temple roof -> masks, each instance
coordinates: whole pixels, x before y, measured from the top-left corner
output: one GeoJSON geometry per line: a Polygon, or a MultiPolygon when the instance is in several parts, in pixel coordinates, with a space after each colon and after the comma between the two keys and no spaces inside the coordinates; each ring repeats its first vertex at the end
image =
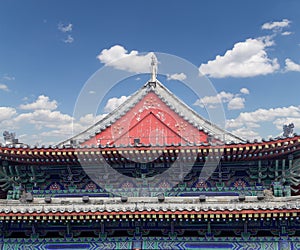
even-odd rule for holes
{"type": "Polygon", "coordinates": [[[58,144],[58,146],[74,144],[72,143],[75,142],[81,144],[89,140],[110,127],[132,110],[147,94],[154,93],[168,108],[170,112],[174,112],[185,122],[194,128],[208,135],[216,140],[227,142],[232,142],[236,143],[243,142],[244,140],[233,134],[221,128],[202,117],[171,92],[161,83],[155,79],[155,82],[148,82],[131,96],[121,105],[102,119],[84,131],[58,144]]]}

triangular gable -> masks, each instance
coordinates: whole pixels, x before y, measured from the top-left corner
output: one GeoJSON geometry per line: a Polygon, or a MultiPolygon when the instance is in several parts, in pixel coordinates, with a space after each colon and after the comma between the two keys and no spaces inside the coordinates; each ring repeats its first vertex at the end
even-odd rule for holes
{"type": "Polygon", "coordinates": [[[163,145],[170,144],[201,142],[207,142],[208,137],[208,133],[205,133],[185,120],[181,117],[165,103],[161,99],[154,91],[150,91],[133,107],[122,117],[116,121],[110,126],[83,143],[83,145],[99,144],[104,145],[132,145],[137,143],[137,140],[140,144],[163,145]]]}
{"type": "MultiPolygon", "coordinates": [[[[73,141],[82,145],[110,145],[118,142],[117,146],[123,144],[125,138],[122,134],[127,133],[129,144],[132,144],[132,139],[138,139],[138,136],[144,137],[151,136],[150,133],[159,135],[155,131],[159,131],[160,127],[155,128],[151,124],[151,132],[149,129],[147,135],[140,133],[133,134],[134,126],[147,126],[143,123],[138,124],[141,120],[151,113],[159,119],[155,121],[160,121],[164,124],[164,128],[168,128],[166,136],[170,134],[170,138],[174,137],[174,140],[182,140],[196,143],[207,142],[210,136],[214,141],[235,142],[243,142],[242,139],[220,128],[206,120],[180,100],[176,96],[163,86],[159,81],[155,82],[149,82],[130,97],[120,106],[109,114],[104,118],[86,130],[79,134],[59,144],[60,145],[72,144],[73,141]],[[117,139],[123,137],[122,141],[117,139]],[[171,134],[172,130],[175,134],[171,134]]],[[[176,141],[167,140],[168,144],[176,143],[176,141]]],[[[129,145],[126,142],[124,146],[129,145]]]]}
{"type": "Polygon", "coordinates": [[[184,143],[190,142],[188,140],[168,126],[161,119],[151,111],[141,119],[141,120],[134,124],[134,126],[129,126],[129,130],[124,133],[120,135],[120,137],[115,139],[112,144],[119,145],[139,144],[154,145],[165,145],[175,143],[173,144],[184,143]]]}

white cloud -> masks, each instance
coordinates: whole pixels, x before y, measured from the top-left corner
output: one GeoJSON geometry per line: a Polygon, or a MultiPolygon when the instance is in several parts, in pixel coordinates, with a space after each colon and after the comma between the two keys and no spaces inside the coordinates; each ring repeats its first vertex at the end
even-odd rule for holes
{"type": "Polygon", "coordinates": [[[250,38],[243,42],[239,42],[234,45],[232,49],[227,51],[223,56],[220,55],[216,56],[215,60],[209,61],[205,64],[201,64],[199,68],[200,72],[205,75],[216,78],[233,77],[251,77],[260,75],[264,75],[272,73],[279,69],[279,65],[276,58],[272,59],[269,58],[266,49],[274,44],[270,37],[261,37],[254,39],[250,38]]]}
{"type": "Polygon", "coordinates": [[[50,128],[56,128],[67,123],[72,123],[73,119],[70,115],[63,114],[59,111],[53,111],[49,109],[37,109],[32,112],[27,113],[23,113],[17,116],[14,120],[15,122],[20,123],[27,123],[32,124],[38,129],[42,129],[43,127],[50,128]]]}
{"type": "Polygon", "coordinates": [[[62,32],[63,33],[69,33],[66,38],[62,39],[63,42],[69,44],[70,44],[74,42],[74,38],[71,34],[71,33],[73,29],[73,24],[71,23],[66,24],[60,23],[58,25],[58,30],[62,32]]]}
{"type": "Polygon", "coordinates": [[[20,109],[27,110],[37,110],[42,109],[49,110],[53,110],[57,108],[57,101],[55,100],[50,101],[49,97],[44,95],[40,95],[35,102],[27,104],[24,104],[20,105],[20,109]]]}
{"type": "Polygon", "coordinates": [[[112,111],[118,107],[124,102],[128,99],[128,96],[122,96],[119,98],[115,98],[117,97],[111,98],[107,101],[106,107],[105,105],[104,109],[104,112],[107,112],[108,113],[112,111]]]}
{"type": "Polygon", "coordinates": [[[221,92],[214,96],[206,96],[202,98],[197,100],[194,104],[195,105],[197,105],[201,107],[210,106],[212,109],[214,106],[214,104],[226,103],[230,101],[234,96],[234,94],[222,91],[223,92],[221,92]]]}
{"type": "Polygon", "coordinates": [[[291,22],[287,19],[283,19],[282,21],[277,21],[265,23],[262,25],[262,29],[269,30],[277,29],[281,29],[285,27],[288,27],[291,22]]]}
{"type": "Polygon", "coordinates": [[[34,103],[19,105],[23,108],[19,114],[17,113],[16,109],[9,107],[0,107],[0,131],[4,131],[6,130],[13,131],[22,136],[18,136],[21,142],[31,145],[42,144],[46,145],[55,144],[82,131],[96,122],[103,118],[106,114],[97,115],[87,114],[75,120],[72,116],[63,113],[58,110],[53,110],[57,108],[57,100],[50,100],[50,98],[42,95],[38,97],[34,103]]]}
{"type": "Polygon", "coordinates": [[[0,84],[0,90],[9,91],[9,90],[8,86],[4,84],[0,84]]]}
{"type": "Polygon", "coordinates": [[[70,35],[68,35],[66,39],[63,40],[64,43],[69,43],[69,44],[74,42],[74,38],[70,35]]]}
{"type": "Polygon", "coordinates": [[[285,71],[295,71],[300,72],[300,64],[298,64],[292,61],[291,59],[287,58],[285,61],[285,71]]]}
{"type": "Polygon", "coordinates": [[[58,30],[59,30],[64,33],[69,32],[71,32],[73,28],[73,25],[71,23],[67,24],[65,24],[59,23],[58,26],[58,30]]]}
{"type": "Polygon", "coordinates": [[[7,81],[11,81],[15,80],[15,77],[13,76],[5,75],[4,74],[3,79],[7,81]]]}
{"type": "Polygon", "coordinates": [[[97,57],[100,61],[101,63],[114,67],[114,68],[137,73],[146,73],[150,72],[150,66],[151,58],[154,54],[153,53],[141,54],[140,55],[138,51],[134,50],[128,53],[128,52],[123,46],[119,45],[115,45],[108,49],[103,49],[97,57]]]}
{"type": "MultiPolygon", "coordinates": [[[[197,100],[194,104],[199,106],[203,108],[205,107],[212,108],[216,108],[218,103],[219,104],[224,103],[228,103],[227,109],[232,110],[243,109],[245,105],[245,98],[240,97],[240,94],[235,94],[223,91],[214,96],[206,96],[197,100]]],[[[241,90],[240,88],[240,93],[244,94],[248,94],[250,93],[248,89],[246,88],[242,88],[241,90]]]]}
{"type": "Polygon", "coordinates": [[[246,126],[244,127],[255,128],[260,127],[260,123],[262,122],[273,121],[276,119],[281,118],[300,118],[300,106],[291,106],[287,107],[276,108],[264,109],[259,109],[255,111],[251,112],[243,112],[235,119],[233,119],[227,120],[226,127],[229,128],[236,128],[246,126]]]}
{"type": "MultiPolygon", "coordinates": [[[[96,122],[103,118],[106,114],[95,116],[91,114],[87,114],[75,121],[74,118],[66,114],[61,113],[60,111],[42,110],[36,110],[29,113],[24,113],[19,115],[12,120],[12,123],[21,125],[22,131],[26,126],[30,125],[34,127],[34,133],[27,137],[22,138],[22,142],[29,143],[31,146],[37,142],[42,143],[47,145],[51,144],[55,144],[68,138],[84,130],[96,122]]],[[[28,134],[30,135],[30,131],[28,134]]]]}
{"type": "Polygon", "coordinates": [[[242,138],[252,140],[256,139],[260,140],[261,138],[261,137],[258,132],[257,132],[245,127],[243,127],[232,131],[232,133],[242,138]]]}
{"type": "Polygon", "coordinates": [[[284,31],[286,32],[282,32],[281,35],[283,36],[287,36],[292,34],[292,32],[288,31],[284,31]]]}
{"type": "Polygon", "coordinates": [[[176,74],[168,75],[167,76],[167,80],[175,80],[182,81],[186,79],[188,77],[183,73],[174,73],[176,74]]]}
{"type": "Polygon", "coordinates": [[[240,91],[243,95],[244,94],[248,95],[250,92],[247,88],[244,88],[240,89],[240,91]]]}
{"type": "Polygon", "coordinates": [[[94,124],[104,118],[107,114],[101,114],[96,116],[92,114],[87,114],[85,115],[80,118],[78,123],[82,126],[90,126],[94,124]]]}
{"type": "Polygon", "coordinates": [[[17,114],[16,109],[15,109],[11,107],[0,107],[0,123],[1,123],[6,120],[10,119],[15,115],[17,114]]]}
{"type": "Polygon", "coordinates": [[[273,121],[273,124],[277,126],[275,127],[279,130],[283,130],[283,125],[286,125],[292,123],[295,125],[295,128],[300,128],[300,117],[285,117],[283,118],[278,118],[273,121]]]}
{"type": "Polygon", "coordinates": [[[241,97],[235,97],[229,101],[228,105],[228,109],[231,110],[236,110],[243,109],[244,107],[245,99],[241,97]]]}
{"type": "Polygon", "coordinates": [[[236,119],[230,119],[226,121],[226,128],[231,129],[232,133],[247,139],[261,139],[257,130],[262,130],[267,123],[270,128],[270,123],[275,125],[275,128],[278,130],[277,135],[274,131],[275,137],[282,135],[283,125],[287,124],[294,123],[295,128],[300,128],[300,106],[291,106],[287,107],[283,107],[266,109],[258,109],[252,112],[245,112],[241,113],[236,119]]]}

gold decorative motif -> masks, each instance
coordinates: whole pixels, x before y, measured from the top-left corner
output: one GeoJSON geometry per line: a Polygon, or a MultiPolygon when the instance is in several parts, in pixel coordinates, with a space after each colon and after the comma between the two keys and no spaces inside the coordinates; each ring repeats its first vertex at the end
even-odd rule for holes
{"type": "Polygon", "coordinates": [[[156,105],[156,103],[153,97],[149,97],[151,98],[145,100],[144,105],[144,106],[146,109],[155,107],[156,105]]]}
{"type": "Polygon", "coordinates": [[[156,115],[161,121],[165,121],[166,119],[165,114],[162,112],[158,112],[156,115]]]}
{"type": "Polygon", "coordinates": [[[114,133],[119,134],[121,134],[124,128],[124,127],[119,124],[115,124],[117,125],[113,126],[113,129],[114,133]]]}
{"type": "Polygon", "coordinates": [[[183,122],[180,123],[178,124],[179,123],[175,124],[176,129],[179,131],[185,131],[185,130],[187,126],[187,124],[183,122]]]}

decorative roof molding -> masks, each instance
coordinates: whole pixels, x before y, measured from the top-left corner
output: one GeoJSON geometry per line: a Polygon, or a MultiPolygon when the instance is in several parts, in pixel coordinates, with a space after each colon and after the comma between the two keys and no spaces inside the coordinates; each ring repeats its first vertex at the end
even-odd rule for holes
{"type": "Polygon", "coordinates": [[[51,214],[55,213],[57,215],[71,213],[101,213],[106,212],[113,213],[140,213],[154,211],[160,213],[172,212],[172,213],[181,211],[183,213],[191,212],[192,213],[208,213],[221,214],[225,212],[223,211],[242,214],[250,214],[262,212],[265,213],[279,213],[292,211],[298,213],[300,212],[299,196],[287,197],[273,197],[269,200],[259,201],[256,196],[245,196],[246,201],[242,202],[238,201],[238,196],[207,196],[204,203],[199,201],[199,197],[166,197],[163,203],[159,202],[157,197],[129,197],[126,203],[121,202],[121,197],[107,198],[96,198],[90,197],[89,204],[83,204],[82,197],[76,198],[53,198],[50,204],[46,203],[43,198],[35,198],[30,204],[12,200],[0,202],[0,217],[13,213],[12,216],[16,216],[16,214],[36,215],[39,216],[43,213],[47,214],[51,214]]]}

